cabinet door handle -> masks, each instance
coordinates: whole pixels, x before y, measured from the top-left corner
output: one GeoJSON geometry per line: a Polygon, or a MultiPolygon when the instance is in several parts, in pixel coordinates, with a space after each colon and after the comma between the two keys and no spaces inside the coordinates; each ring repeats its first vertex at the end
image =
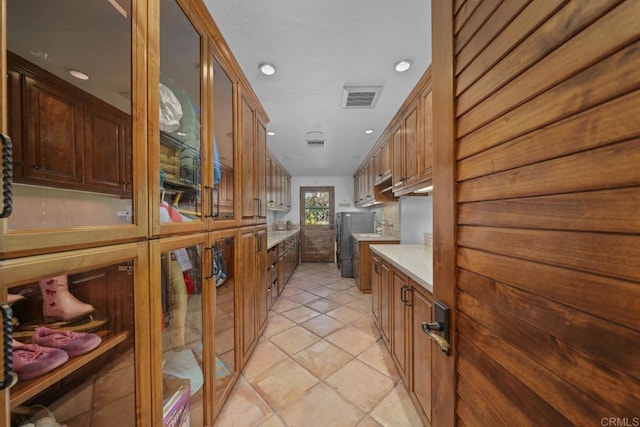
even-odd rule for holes
{"type": "Polygon", "coordinates": [[[405,305],[410,306],[410,307],[413,306],[413,301],[412,303],[413,298],[413,294],[414,290],[412,287],[408,286],[407,286],[405,291],[405,305]],[[411,293],[411,301],[408,300],[407,293],[409,290],[411,293]]]}
{"type": "Polygon", "coordinates": [[[210,279],[214,277],[215,273],[214,274],[215,269],[214,262],[214,252],[215,254],[213,247],[205,247],[206,252],[207,251],[211,251],[211,274],[206,276],[205,275],[205,279],[210,279]]]}
{"type": "Polygon", "coordinates": [[[7,388],[13,383],[12,344],[12,309],[6,304],[2,304],[0,307],[0,311],[2,311],[3,346],[4,350],[3,354],[4,374],[3,380],[0,384],[0,391],[7,388]]]}
{"type": "Polygon", "coordinates": [[[13,148],[11,138],[8,136],[0,133],[0,138],[2,145],[2,183],[3,205],[3,209],[0,214],[0,218],[6,218],[10,216],[12,212],[12,206],[13,202],[12,195],[13,171],[13,148]]]}
{"type": "Polygon", "coordinates": [[[400,297],[401,301],[406,305],[407,301],[406,300],[406,286],[402,286],[401,288],[400,297]]]}
{"type": "Polygon", "coordinates": [[[219,218],[220,214],[220,192],[219,188],[211,187],[211,206],[212,218],[219,218]],[[216,209],[214,214],[213,212],[213,192],[217,193],[216,194],[216,205],[215,203],[216,209]]]}
{"type": "Polygon", "coordinates": [[[379,263],[375,263],[374,266],[374,270],[376,274],[381,274],[381,271],[378,270],[378,268],[380,265],[379,263]]]}

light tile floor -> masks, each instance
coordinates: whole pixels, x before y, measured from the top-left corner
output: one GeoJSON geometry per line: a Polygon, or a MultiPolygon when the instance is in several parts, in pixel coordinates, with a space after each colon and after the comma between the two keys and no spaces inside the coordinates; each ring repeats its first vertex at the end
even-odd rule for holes
{"type": "Polygon", "coordinates": [[[422,423],[374,323],[371,314],[371,295],[360,294],[353,279],[342,279],[335,264],[301,264],[296,270],[279,299],[271,309],[266,329],[216,422],[216,426],[287,426],[291,427],[366,426],[420,426],[422,423]]]}

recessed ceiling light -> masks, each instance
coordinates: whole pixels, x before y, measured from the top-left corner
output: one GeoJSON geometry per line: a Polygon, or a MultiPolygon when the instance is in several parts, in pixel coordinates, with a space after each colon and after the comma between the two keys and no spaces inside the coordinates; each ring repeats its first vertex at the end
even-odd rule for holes
{"type": "Polygon", "coordinates": [[[274,65],[267,63],[263,63],[259,65],[259,68],[262,73],[266,75],[272,75],[276,73],[276,69],[274,65]]]}
{"type": "Polygon", "coordinates": [[[70,75],[78,79],[83,80],[89,80],[89,76],[85,73],[78,70],[73,69],[69,69],[68,71],[70,75]]]}
{"type": "Polygon", "coordinates": [[[399,72],[403,72],[407,70],[411,67],[411,62],[408,60],[403,60],[396,63],[395,68],[396,71],[399,72]]]}
{"type": "Polygon", "coordinates": [[[365,132],[363,133],[367,134],[371,134],[375,131],[372,129],[367,129],[363,131],[365,132]]]}
{"type": "Polygon", "coordinates": [[[267,131],[267,135],[270,136],[275,136],[276,134],[276,132],[272,131],[267,131]]]}

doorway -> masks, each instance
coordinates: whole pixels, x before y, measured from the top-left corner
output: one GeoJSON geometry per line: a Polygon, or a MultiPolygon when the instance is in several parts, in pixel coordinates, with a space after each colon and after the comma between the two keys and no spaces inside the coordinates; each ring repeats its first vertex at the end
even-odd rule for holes
{"type": "Polygon", "coordinates": [[[301,234],[301,262],[334,262],[335,240],[335,233],[334,220],[335,222],[334,190],[334,186],[327,186],[317,187],[300,187],[300,212],[301,234]]]}

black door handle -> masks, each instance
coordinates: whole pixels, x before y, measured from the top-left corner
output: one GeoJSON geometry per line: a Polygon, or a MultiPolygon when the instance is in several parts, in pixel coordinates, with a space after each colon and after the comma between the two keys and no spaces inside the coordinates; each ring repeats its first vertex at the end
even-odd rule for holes
{"type": "Polygon", "coordinates": [[[2,382],[0,384],[0,390],[10,387],[13,381],[12,348],[12,309],[7,305],[3,303],[0,307],[2,314],[3,344],[4,351],[3,353],[4,375],[2,382]]]}
{"type": "Polygon", "coordinates": [[[3,204],[3,209],[0,214],[0,218],[6,218],[10,216],[12,212],[12,206],[13,202],[12,195],[13,171],[13,148],[11,138],[8,136],[0,133],[0,140],[2,144],[2,182],[3,204]]]}

